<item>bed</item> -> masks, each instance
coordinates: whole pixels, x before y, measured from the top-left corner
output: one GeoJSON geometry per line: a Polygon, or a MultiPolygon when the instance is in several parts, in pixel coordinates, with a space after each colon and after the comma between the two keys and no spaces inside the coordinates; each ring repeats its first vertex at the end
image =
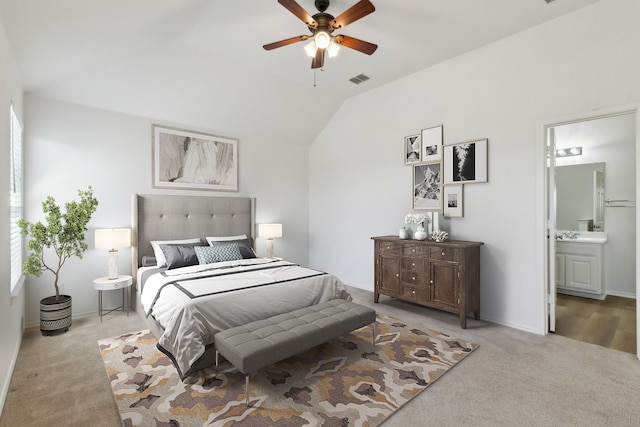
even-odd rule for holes
{"type": "Polygon", "coordinates": [[[340,281],[333,275],[301,266],[287,260],[255,257],[253,250],[255,201],[251,198],[166,195],[136,195],[132,196],[132,228],[133,232],[132,269],[136,282],[137,309],[158,340],[158,348],[170,357],[183,380],[203,368],[215,365],[214,335],[222,330],[335,299],[351,300],[351,296],[340,281]],[[157,266],[159,258],[166,266],[157,266]]]}

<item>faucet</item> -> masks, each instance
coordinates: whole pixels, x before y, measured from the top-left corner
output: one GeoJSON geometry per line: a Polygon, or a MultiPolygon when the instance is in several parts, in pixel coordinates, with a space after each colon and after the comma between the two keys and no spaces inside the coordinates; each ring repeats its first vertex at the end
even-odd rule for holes
{"type": "Polygon", "coordinates": [[[564,236],[569,239],[576,239],[579,234],[580,233],[578,233],[574,231],[568,231],[564,233],[564,236]]]}

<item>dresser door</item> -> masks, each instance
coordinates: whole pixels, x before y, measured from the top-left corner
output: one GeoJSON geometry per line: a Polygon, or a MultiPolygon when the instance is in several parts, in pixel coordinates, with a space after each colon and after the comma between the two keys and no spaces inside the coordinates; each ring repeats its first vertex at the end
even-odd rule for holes
{"type": "Polygon", "coordinates": [[[457,263],[438,261],[430,261],[430,302],[434,304],[456,310],[458,306],[457,284],[458,280],[458,267],[457,263]]]}
{"type": "Polygon", "coordinates": [[[394,296],[400,294],[400,255],[386,254],[382,253],[379,257],[379,268],[380,274],[378,286],[379,288],[378,292],[388,295],[394,296]]]}

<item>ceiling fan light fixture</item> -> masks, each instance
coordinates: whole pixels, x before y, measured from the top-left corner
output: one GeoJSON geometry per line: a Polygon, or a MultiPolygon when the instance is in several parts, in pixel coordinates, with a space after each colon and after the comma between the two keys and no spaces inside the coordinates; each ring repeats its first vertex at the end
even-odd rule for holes
{"type": "Polygon", "coordinates": [[[340,49],[340,46],[333,40],[332,39],[326,49],[327,52],[330,58],[336,57],[340,49]]]}
{"type": "Polygon", "coordinates": [[[311,42],[306,45],[305,45],[304,49],[306,53],[309,57],[315,57],[317,48],[316,44],[313,39],[311,42]]]}
{"type": "Polygon", "coordinates": [[[328,32],[324,30],[321,30],[316,32],[314,39],[316,46],[320,49],[324,49],[328,47],[331,42],[331,38],[328,32]]]}

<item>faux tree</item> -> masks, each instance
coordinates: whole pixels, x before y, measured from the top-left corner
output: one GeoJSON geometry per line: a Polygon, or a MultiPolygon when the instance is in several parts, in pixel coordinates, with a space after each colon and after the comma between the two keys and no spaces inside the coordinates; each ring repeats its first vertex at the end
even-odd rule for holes
{"type": "Polygon", "coordinates": [[[54,284],[56,301],[60,299],[59,284],[59,277],[61,269],[67,260],[74,256],[82,258],[83,252],[87,250],[88,246],[85,241],[86,227],[98,205],[98,201],[93,196],[93,191],[90,185],[86,191],[78,190],[80,201],[73,201],[65,204],[65,212],[63,212],[53,197],[48,196],[42,204],[42,208],[45,215],[46,225],[41,222],[31,223],[21,218],[18,223],[22,236],[31,235],[27,248],[30,253],[23,263],[23,273],[37,277],[41,277],[42,272],[49,271],[55,276],[54,284]],[[55,263],[45,261],[45,248],[52,248],[57,256],[55,263]]]}

